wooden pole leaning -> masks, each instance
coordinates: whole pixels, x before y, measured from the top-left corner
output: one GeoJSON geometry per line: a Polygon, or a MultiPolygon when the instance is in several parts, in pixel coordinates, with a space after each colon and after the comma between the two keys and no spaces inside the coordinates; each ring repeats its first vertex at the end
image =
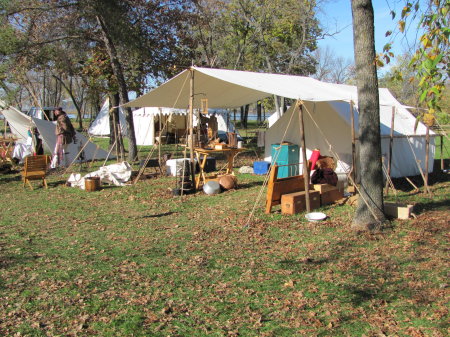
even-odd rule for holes
{"type": "Polygon", "coordinates": [[[430,136],[429,131],[430,128],[427,124],[426,126],[426,136],[425,155],[425,178],[424,180],[426,188],[429,192],[428,184],[429,179],[429,154],[430,136]]]}
{"type": "Polygon", "coordinates": [[[392,107],[392,112],[391,123],[389,149],[388,156],[388,160],[387,167],[385,192],[387,196],[389,191],[390,181],[391,172],[392,158],[393,139],[394,133],[395,112],[395,106],[392,107]]]}
{"type": "Polygon", "coordinates": [[[356,140],[355,131],[354,110],[354,105],[353,101],[350,101],[350,117],[351,123],[352,153],[352,169],[351,173],[353,182],[354,181],[356,181],[356,140]]]}
{"type": "Polygon", "coordinates": [[[301,139],[302,156],[303,168],[303,173],[305,189],[305,196],[306,210],[308,214],[311,210],[310,204],[309,189],[309,173],[306,154],[306,147],[304,127],[303,105],[301,102],[297,102],[297,107],[299,110],[300,131],[301,139]]]}
{"type": "Polygon", "coordinates": [[[194,191],[196,190],[195,181],[195,175],[194,152],[194,144],[193,121],[193,115],[194,93],[194,70],[191,66],[190,73],[190,88],[189,111],[189,143],[190,159],[191,177],[193,184],[194,191]]]}

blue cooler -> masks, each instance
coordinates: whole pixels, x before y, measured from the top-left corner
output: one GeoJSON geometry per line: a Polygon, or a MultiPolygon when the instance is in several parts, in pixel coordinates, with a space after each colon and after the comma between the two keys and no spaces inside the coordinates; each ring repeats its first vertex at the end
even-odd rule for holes
{"type": "Polygon", "coordinates": [[[254,173],[260,175],[262,175],[267,174],[267,173],[269,169],[270,163],[265,161],[255,161],[253,164],[254,173]]]}

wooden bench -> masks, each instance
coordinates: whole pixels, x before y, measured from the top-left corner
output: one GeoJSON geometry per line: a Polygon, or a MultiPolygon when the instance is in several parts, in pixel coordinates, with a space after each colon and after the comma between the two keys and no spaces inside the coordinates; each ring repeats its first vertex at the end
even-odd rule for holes
{"type": "Polygon", "coordinates": [[[23,188],[27,182],[33,191],[33,187],[30,182],[32,180],[42,180],[44,187],[48,188],[46,180],[46,176],[49,164],[49,156],[45,155],[39,155],[35,156],[29,156],[25,158],[24,171],[22,172],[23,184],[23,188]]]}

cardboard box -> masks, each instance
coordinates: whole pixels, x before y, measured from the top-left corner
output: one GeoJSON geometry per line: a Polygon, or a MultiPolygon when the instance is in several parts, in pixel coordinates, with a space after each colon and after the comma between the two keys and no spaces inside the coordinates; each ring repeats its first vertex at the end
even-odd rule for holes
{"type": "Polygon", "coordinates": [[[334,203],[334,202],[343,198],[343,193],[336,188],[332,190],[330,190],[328,191],[320,194],[321,204],[322,206],[334,203]]]}
{"type": "Polygon", "coordinates": [[[384,205],[384,211],[386,215],[396,218],[405,220],[410,218],[414,206],[412,205],[401,204],[397,203],[393,203],[385,202],[384,205]]]}
{"type": "MultiPolygon", "coordinates": [[[[290,214],[288,215],[296,214],[305,210],[306,210],[306,194],[305,190],[300,192],[296,192],[282,195],[281,200],[281,210],[282,214],[290,214]]],[[[320,193],[317,191],[309,191],[310,207],[311,210],[320,207],[320,193]]]]}

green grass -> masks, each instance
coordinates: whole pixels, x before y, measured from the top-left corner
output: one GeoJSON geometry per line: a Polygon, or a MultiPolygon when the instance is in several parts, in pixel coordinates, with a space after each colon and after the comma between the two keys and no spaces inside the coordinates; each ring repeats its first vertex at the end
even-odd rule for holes
{"type": "MultiPolygon", "coordinates": [[[[167,177],[142,181],[133,186],[108,188],[91,193],[63,186],[61,177],[50,176],[50,189],[23,189],[17,175],[0,175],[0,183],[4,204],[0,229],[0,331],[5,335],[21,334],[28,336],[54,335],[113,336],[233,336],[325,336],[386,335],[409,336],[415,334],[445,336],[448,311],[446,304],[446,255],[449,182],[441,179],[433,184],[434,198],[408,191],[400,192],[400,200],[418,203],[418,220],[393,221],[390,228],[378,235],[356,235],[349,229],[354,208],[348,205],[334,205],[321,208],[330,218],[320,223],[305,222],[303,214],[285,216],[278,213],[264,214],[261,200],[249,229],[243,227],[260,189],[262,177],[250,175],[237,175],[241,188],[214,196],[198,194],[181,198],[172,197],[168,188],[174,184],[173,178],[167,177]]],[[[252,160],[244,157],[243,162],[252,160]]]]}
{"type": "MultiPolygon", "coordinates": [[[[302,214],[286,216],[279,213],[263,214],[264,200],[260,200],[249,228],[244,227],[260,190],[263,177],[237,173],[239,188],[212,197],[202,193],[181,197],[172,197],[170,190],[176,183],[171,177],[143,180],[132,186],[106,188],[92,193],[64,186],[66,176],[49,176],[50,189],[23,189],[19,174],[0,174],[2,209],[0,221],[0,333],[5,336],[45,336],[68,335],[93,336],[261,336],[446,336],[448,331],[448,197],[450,190],[449,177],[441,173],[431,177],[433,197],[412,191],[405,181],[394,181],[399,190],[398,200],[391,192],[387,200],[414,203],[417,219],[393,221],[382,233],[357,235],[349,229],[354,209],[351,205],[332,205],[320,208],[330,217],[323,222],[309,223],[302,214]]],[[[255,157],[254,152],[238,155],[237,165],[251,164],[255,157]]],[[[163,150],[176,154],[175,148],[167,145],[163,150]]],[[[94,140],[106,146],[105,138],[94,140]]],[[[151,148],[143,148],[144,158],[151,148]]],[[[224,159],[218,158],[218,168],[224,159]]]]}

